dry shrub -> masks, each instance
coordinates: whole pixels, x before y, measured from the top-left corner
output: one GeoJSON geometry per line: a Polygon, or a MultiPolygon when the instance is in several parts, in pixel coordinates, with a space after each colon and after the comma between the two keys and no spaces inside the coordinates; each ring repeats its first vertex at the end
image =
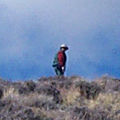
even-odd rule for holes
{"type": "Polygon", "coordinates": [[[89,109],[86,107],[75,107],[70,114],[70,116],[71,116],[69,120],[112,120],[108,117],[108,113],[102,110],[97,111],[99,110],[93,110],[89,109]]]}
{"type": "Polygon", "coordinates": [[[103,93],[101,94],[100,94],[96,100],[90,100],[88,104],[86,105],[91,109],[99,109],[97,110],[101,109],[106,111],[110,113],[109,114],[108,116],[113,120],[120,120],[120,93],[103,93]]]}
{"type": "Polygon", "coordinates": [[[119,90],[120,81],[110,78],[106,78],[96,82],[88,82],[84,80],[85,79],[78,77],[75,76],[71,77],[56,77],[42,78],[35,82],[35,81],[18,82],[14,83],[6,82],[0,80],[0,85],[1,89],[3,92],[3,96],[1,100],[0,101],[0,119],[3,120],[25,120],[29,119],[34,120],[54,120],[50,118],[52,117],[55,120],[109,120],[120,120],[120,88],[119,90]]]}
{"type": "Polygon", "coordinates": [[[15,88],[11,86],[12,87],[9,87],[3,91],[3,99],[6,99],[8,97],[14,98],[15,97],[19,97],[19,93],[18,92],[15,88]]]}
{"type": "Polygon", "coordinates": [[[61,92],[61,93],[63,100],[63,104],[68,105],[73,104],[77,101],[75,100],[80,96],[79,89],[72,87],[70,89],[66,89],[64,88],[60,90],[61,92]]]}
{"type": "Polygon", "coordinates": [[[88,83],[90,82],[82,81],[78,81],[80,82],[76,83],[76,88],[79,88],[80,89],[80,93],[82,97],[83,96],[87,99],[96,99],[99,94],[102,90],[100,86],[99,86],[94,82],[88,83]]]}
{"type": "Polygon", "coordinates": [[[53,97],[47,96],[42,94],[34,93],[32,94],[31,94],[27,96],[20,96],[22,97],[21,102],[23,104],[26,106],[34,106],[35,102],[38,101],[43,101],[47,102],[48,101],[52,101],[53,97]]]}
{"type": "Polygon", "coordinates": [[[101,93],[96,100],[90,100],[88,106],[90,108],[95,108],[99,106],[100,107],[102,107],[107,110],[107,109],[111,110],[110,109],[113,111],[120,110],[120,94],[118,93],[114,94],[110,93],[101,93]]]}

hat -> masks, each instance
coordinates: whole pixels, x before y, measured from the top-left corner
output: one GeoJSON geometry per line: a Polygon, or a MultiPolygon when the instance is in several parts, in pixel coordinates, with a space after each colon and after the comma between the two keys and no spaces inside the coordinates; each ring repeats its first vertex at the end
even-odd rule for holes
{"type": "Polygon", "coordinates": [[[63,44],[59,47],[62,48],[66,48],[64,49],[68,50],[68,46],[65,44],[63,44]]]}

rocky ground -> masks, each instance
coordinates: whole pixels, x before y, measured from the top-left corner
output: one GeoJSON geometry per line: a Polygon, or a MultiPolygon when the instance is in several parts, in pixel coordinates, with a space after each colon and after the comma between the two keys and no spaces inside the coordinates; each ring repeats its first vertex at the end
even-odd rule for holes
{"type": "Polygon", "coordinates": [[[20,81],[16,82],[11,82],[1,79],[0,80],[0,120],[120,120],[120,80],[111,77],[105,76],[91,82],[89,82],[83,78],[75,76],[71,76],[73,77],[60,77],[62,78],[56,77],[43,77],[35,81],[30,80],[24,82],[20,81]]]}

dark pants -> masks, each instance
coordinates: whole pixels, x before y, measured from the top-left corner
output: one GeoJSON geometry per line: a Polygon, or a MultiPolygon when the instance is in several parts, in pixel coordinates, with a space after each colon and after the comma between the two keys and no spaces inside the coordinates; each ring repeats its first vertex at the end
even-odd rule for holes
{"type": "Polygon", "coordinates": [[[61,67],[56,67],[58,66],[54,67],[55,72],[57,76],[60,76],[64,75],[64,72],[63,72],[61,67]]]}

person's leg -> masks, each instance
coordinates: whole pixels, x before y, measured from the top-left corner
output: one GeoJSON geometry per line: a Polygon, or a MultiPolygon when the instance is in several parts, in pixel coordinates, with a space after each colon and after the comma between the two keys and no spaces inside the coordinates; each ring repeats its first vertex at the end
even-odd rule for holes
{"type": "Polygon", "coordinates": [[[61,76],[59,75],[61,74],[59,69],[57,67],[53,68],[55,69],[55,72],[57,76],[61,76]]]}
{"type": "Polygon", "coordinates": [[[60,70],[60,76],[63,76],[64,74],[64,73],[61,67],[60,66],[59,72],[60,70]]]}
{"type": "Polygon", "coordinates": [[[58,75],[57,68],[58,67],[54,67],[54,68],[56,75],[58,75]]]}
{"type": "Polygon", "coordinates": [[[56,67],[54,68],[55,70],[55,72],[57,76],[61,76],[65,73],[62,72],[61,66],[60,68],[56,67]]]}
{"type": "Polygon", "coordinates": [[[59,67],[58,70],[58,74],[59,76],[63,76],[64,74],[64,72],[63,72],[61,67],[59,67]]]}

